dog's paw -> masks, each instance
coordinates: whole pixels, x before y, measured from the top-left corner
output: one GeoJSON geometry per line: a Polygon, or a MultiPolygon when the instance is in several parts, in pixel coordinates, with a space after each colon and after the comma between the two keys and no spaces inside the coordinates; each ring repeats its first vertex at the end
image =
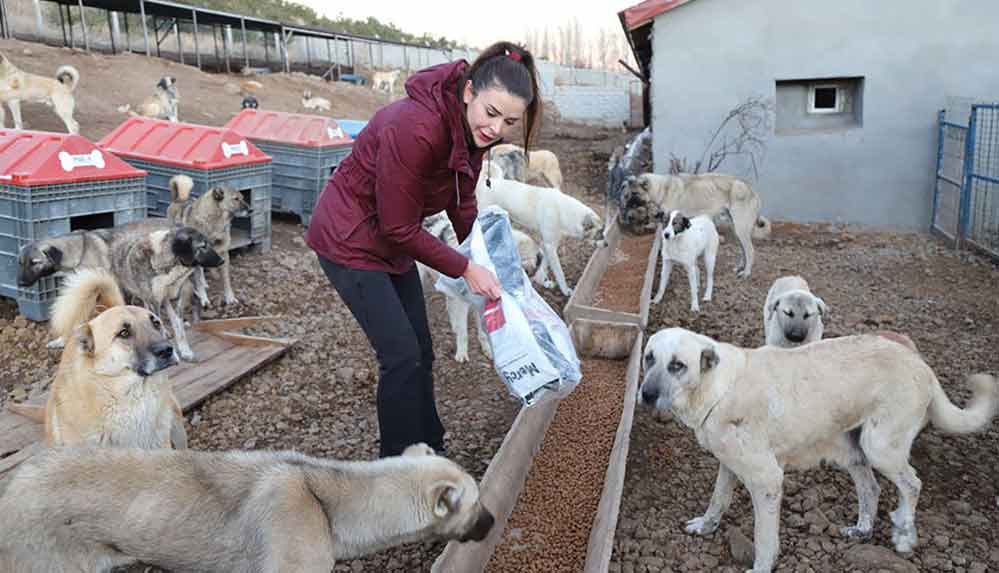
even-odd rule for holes
{"type": "Polygon", "coordinates": [[[739,269],[737,273],[739,277],[740,278],[745,279],[750,277],[751,273],[751,271],[739,269]]]}
{"type": "Polygon", "coordinates": [[[181,359],[186,362],[196,362],[196,355],[191,349],[187,348],[180,348],[176,350],[178,354],[181,359]]]}
{"type": "Polygon", "coordinates": [[[685,527],[687,533],[699,535],[709,535],[713,533],[717,530],[720,520],[702,516],[688,521],[685,527]]]}
{"type": "Polygon", "coordinates": [[[568,288],[561,291],[565,297],[571,297],[573,293],[573,289],[572,288],[568,288]]]}
{"type": "Polygon", "coordinates": [[[690,308],[691,312],[695,313],[699,313],[700,311],[699,305],[692,305],[690,308]]]}
{"type": "Polygon", "coordinates": [[[840,528],[840,534],[844,537],[854,539],[867,539],[871,537],[873,533],[873,529],[864,529],[854,526],[844,527],[840,528]]]}
{"type": "Polygon", "coordinates": [[[468,361],[468,355],[467,350],[463,351],[457,351],[454,357],[456,362],[463,363],[468,361]]]}
{"type": "Polygon", "coordinates": [[[421,442],[408,446],[400,455],[409,457],[420,456],[431,456],[435,455],[435,450],[425,443],[421,442]]]}
{"type": "Polygon", "coordinates": [[[223,304],[227,306],[239,305],[239,301],[234,295],[230,294],[223,297],[223,304]]]}
{"type": "Polygon", "coordinates": [[[199,303],[202,308],[206,308],[206,309],[211,307],[211,303],[210,298],[206,297],[200,297],[199,299],[199,303]]]}
{"type": "Polygon", "coordinates": [[[65,347],[65,343],[64,338],[60,337],[47,342],[47,348],[52,349],[59,349],[65,347]]]}
{"type": "Polygon", "coordinates": [[[542,280],[541,284],[544,288],[549,289],[554,289],[556,286],[555,280],[547,279],[543,281],[542,280]]]}

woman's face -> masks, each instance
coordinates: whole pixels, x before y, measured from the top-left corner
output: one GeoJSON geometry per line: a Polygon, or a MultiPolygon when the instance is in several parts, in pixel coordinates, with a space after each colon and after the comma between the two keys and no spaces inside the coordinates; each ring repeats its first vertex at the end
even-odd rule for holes
{"type": "Polygon", "coordinates": [[[472,81],[467,81],[464,89],[463,98],[466,108],[466,119],[476,145],[481,148],[486,146],[500,139],[520,121],[526,109],[526,103],[524,99],[509,92],[504,88],[493,85],[476,93],[472,89],[472,81]]]}

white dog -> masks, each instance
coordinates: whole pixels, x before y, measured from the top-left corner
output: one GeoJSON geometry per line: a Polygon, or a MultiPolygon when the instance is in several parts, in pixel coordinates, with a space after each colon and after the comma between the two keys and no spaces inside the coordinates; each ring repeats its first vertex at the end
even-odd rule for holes
{"type": "Polygon", "coordinates": [[[310,90],[304,90],[301,103],[304,108],[317,111],[324,111],[328,112],[331,111],[332,105],[329,99],[319,96],[313,96],[310,90]]]}
{"type": "Polygon", "coordinates": [[[379,71],[374,73],[372,79],[372,88],[375,90],[380,91],[389,95],[394,95],[395,86],[402,70],[395,69],[397,70],[385,71],[379,71]]]}
{"type": "Polygon", "coordinates": [[[922,484],[908,460],[912,443],[929,420],[946,433],[967,433],[985,429],[994,415],[999,393],[994,377],[982,374],[969,377],[975,395],[964,410],[951,403],[930,367],[906,344],[885,336],[863,335],[821,340],[792,350],[767,346],[756,349],[742,349],[677,327],[659,331],[648,340],[643,358],[645,374],[640,391],[642,402],[669,412],[694,431],[699,443],[719,459],[719,474],[705,515],[687,521],[687,532],[704,535],[715,531],[730,502],[737,478],[750,491],[754,513],[754,573],[770,573],[776,561],[784,469],[807,469],[824,460],[845,467],[854,481],[860,504],[857,525],[840,530],[848,537],[870,537],[881,491],[871,469],[876,469],[898,488],[899,504],[891,516],[896,551],[909,552],[918,544],[914,515],[922,484]]]}
{"type": "Polygon", "coordinates": [[[9,107],[12,115],[15,129],[23,129],[23,123],[20,105],[22,101],[43,103],[53,108],[54,112],[64,123],[68,132],[74,134],[79,133],[79,125],[73,116],[76,102],[73,93],[80,80],[80,73],[75,67],[68,65],[61,66],[55,71],[54,79],[23,71],[16,67],[4,54],[0,53],[0,129],[5,126],[6,114],[3,105],[9,107]]]}
{"type": "MultiPolygon", "coordinates": [[[[471,307],[464,299],[446,294],[446,305],[451,329],[455,337],[456,345],[455,361],[465,363],[468,359],[468,314],[471,307]]],[[[522,265],[526,273],[530,274],[541,264],[542,256],[537,244],[530,236],[516,229],[511,229],[516,242],[522,265]]],[[[423,226],[430,233],[453,248],[457,248],[458,242],[453,226],[446,213],[442,212],[423,219],[423,226]]],[[[438,277],[439,272],[421,263],[416,263],[425,292],[430,291],[438,277]]],[[[490,353],[488,339],[480,322],[476,320],[478,342],[484,353],[489,357],[490,353]]]]}
{"type": "Polygon", "coordinates": [[[806,281],[801,276],[786,276],[776,279],[768,293],[763,310],[765,344],[769,345],[790,348],[822,339],[824,329],[822,319],[827,312],[827,307],[822,299],[812,294],[806,281]]]}
{"type": "Polygon", "coordinates": [[[678,211],[669,212],[668,219],[664,223],[663,238],[660,251],[662,262],[662,267],[658,291],[652,303],[660,303],[665,293],[674,262],[680,263],[686,270],[690,287],[691,311],[699,313],[698,294],[698,272],[697,259],[703,256],[706,273],[706,286],[703,299],[706,302],[711,301],[713,290],[713,278],[716,259],[719,246],[719,235],[709,215],[688,218],[678,211]]]}
{"type": "Polygon", "coordinates": [[[564,235],[591,241],[598,247],[605,245],[603,220],[595,211],[580,201],[554,188],[538,187],[498,177],[494,169],[492,176],[483,169],[476,190],[477,200],[480,208],[495,204],[507,211],[512,221],[529,230],[537,232],[541,235],[543,258],[532,279],[547,288],[556,286],[548,279],[549,266],[562,293],[568,298],[573,291],[568,285],[558,255],[558,247],[564,235]]]}

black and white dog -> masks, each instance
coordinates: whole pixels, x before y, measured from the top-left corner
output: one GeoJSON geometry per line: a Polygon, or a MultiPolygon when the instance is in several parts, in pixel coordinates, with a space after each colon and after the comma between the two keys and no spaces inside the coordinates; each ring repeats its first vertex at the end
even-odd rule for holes
{"type": "Polygon", "coordinates": [[[656,215],[656,219],[664,225],[663,236],[660,252],[662,260],[662,268],[659,288],[652,303],[660,303],[666,290],[674,261],[680,263],[686,270],[689,280],[692,312],[699,312],[698,295],[698,275],[697,258],[703,256],[706,270],[706,287],[703,299],[706,303],[712,298],[714,269],[719,245],[719,236],[711,217],[703,215],[690,218],[683,215],[680,211],[674,210],[667,216],[661,212],[656,215]]]}

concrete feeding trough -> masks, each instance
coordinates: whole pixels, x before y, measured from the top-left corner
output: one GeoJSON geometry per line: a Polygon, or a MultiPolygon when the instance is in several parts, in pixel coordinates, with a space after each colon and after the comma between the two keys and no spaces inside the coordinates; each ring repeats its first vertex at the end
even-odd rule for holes
{"type": "Polygon", "coordinates": [[[606,233],[609,245],[594,251],[563,313],[583,365],[583,380],[573,393],[561,400],[521,409],[480,483],[481,501],[496,515],[497,523],[487,539],[477,543],[449,543],[433,565],[431,571],[453,573],[523,571],[544,571],[558,568],[590,572],[606,572],[611,556],[623,486],[632,423],[641,370],[641,360],[660,236],[624,237],[613,222],[606,233]],[[560,488],[577,497],[579,490],[561,481],[577,471],[565,465],[566,450],[572,448],[572,435],[578,440],[579,425],[590,416],[582,410],[590,404],[603,409],[601,416],[613,411],[613,424],[606,417],[600,422],[607,436],[595,437],[586,431],[585,449],[592,451],[595,441],[604,444],[597,456],[604,465],[595,470],[590,459],[588,471],[595,476],[589,503],[569,507],[576,520],[559,519],[558,509],[565,502],[533,503],[531,497],[548,500],[544,495],[558,495],[560,488]],[[597,387],[599,365],[623,373],[624,383],[602,384],[602,396],[581,394],[597,387]],[[610,268],[629,260],[632,267],[639,266],[637,280],[627,280],[631,289],[617,286],[624,273],[607,273],[610,268]],[[600,289],[606,277],[619,299],[615,305],[629,310],[613,310],[601,307],[600,289]],[[541,522],[552,529],[535,535],[532,531],[541,522]],[[556,488],[545,488],[544,481],[558,480],[556,488]],[[559,464],[554,472],[545,469],[553,464],[559,464]],[[631,253],[616,252],[624,245],[631,253]],[[608,401],[614,402],[614,408],[607,410],[608,401]],[[619,302],[631,297],[629,305],[619,302]],[[560,440],[559,434],[571,434],[560,440]]]}

